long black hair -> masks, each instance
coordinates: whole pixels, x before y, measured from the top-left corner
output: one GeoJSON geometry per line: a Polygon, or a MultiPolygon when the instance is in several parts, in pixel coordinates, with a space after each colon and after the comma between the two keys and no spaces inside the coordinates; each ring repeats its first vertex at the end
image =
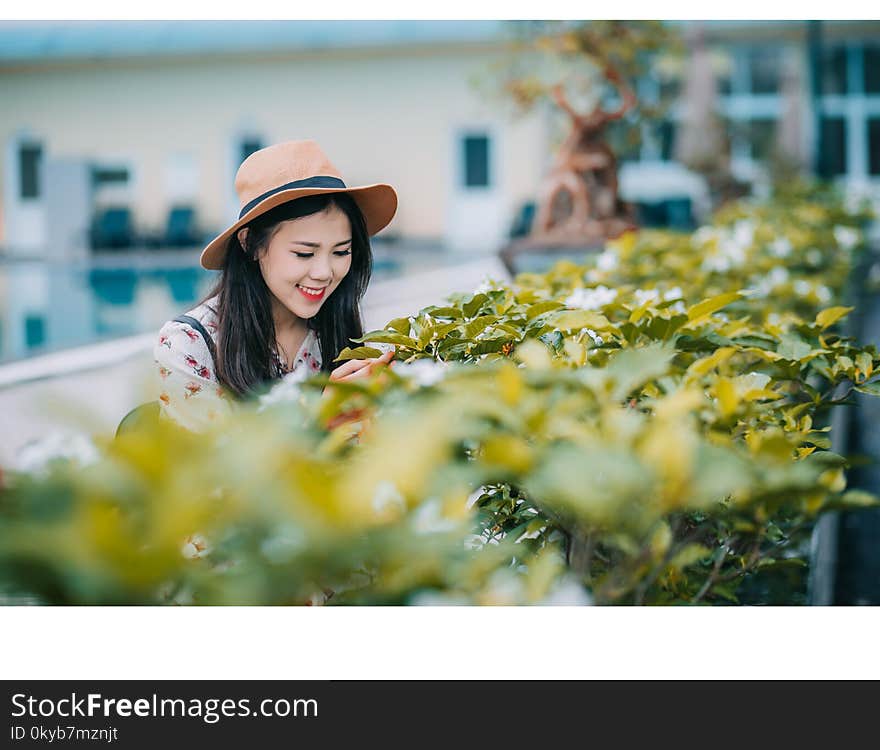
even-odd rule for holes
{"type": "Polygon", "coordinates": [[[217,296],[218,326],[215,369],[219,383],[240,397],[247,396],[276,376],[272,362],[272,352],[277,345],[269,291],[256,260],[275,234],[281,222],[314,214],[336,206],[349,217],[352,233],[352,257],[350,269],[313,318],[307,321],[308,327],[316,331],[321,353],[322,371],[330,372],[337,366],[332,362],[341,350],[363,334],[359,305],[369,283],[372,271],[372,251],[364,217],[355,201],[347,193],[331,193],[303,197],[280,205],[259,216],[247,225],[246,247],[242,247],[236,232],[229,238],[220,279],[202,302],[217,296]]]}

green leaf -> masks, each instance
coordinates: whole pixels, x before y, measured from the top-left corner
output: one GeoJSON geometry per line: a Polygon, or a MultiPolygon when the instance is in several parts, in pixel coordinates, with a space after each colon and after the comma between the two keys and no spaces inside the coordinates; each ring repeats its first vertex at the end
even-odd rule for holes
{"type": "Polygon", "coordinates": [[[418,341],[418,348],[423,349],[433,340],[444,336],[451,331],[457,329],[461,325],[457,322],[451,322],[449,323],[441,323],[427,327],[420,333],[418,341]]]}
{"type": "Polygon", "coordinates": [[[735,587],[731,584],[716,584],[712,586],[711,591],[714,594],[734,603],[739,603],[739,601],[735,594],[735,587]]]}
{"type": "Polygon", "coordinates": [[[854,309],[854,307],[848,307],[838,306],[825,309],[818,313],[814,322],[822,329],[827,329],[854,309]]]}
{"type": "Polygon", "coordinates": [[[502,332],[507,333],[511,336],[517,339],[522,338],[523,334],[523,330],[510,325],[499,323],[495,325],[493,330],[496,332],[502,332]]]}
{"type": "Polygon", "coordinates": [[[654,344],[640,349],[625,349],[618,352],[608,366],[607,371],[615,382],[612,396],[615,400],[622,399],[635,389],[656,378],[666,374],[670,362],[675,355],[675,350],[670,346],[654,344]]]}
{"type": "Polygon", "coordinates": [[[476,318],[464,326],[463,331],[463,338],[474,339],[490,325],[500,319],[495,315],[485,315],[476,318]]]}
{"type": "Polygon", "coordinates": [[[672,557],[669,563],[669,566],[676,569],[684,568],[694,564],[708,557],[712,554],[712,550],[700,544],[688,544],[672,557]]]}
{"type": "Polygon", "coordinates": [[[872,507],[880,504],[880,497],[872,493],[858,489],[847,490],[840,498],[840,501],[847,506],[856,507],[872,507]]]}
{"type": "Polygon", "coordinates": [[[873,372],[873,361],[871,356],[867,351],[862,351],[857,354],[855,359],[856,365],[865,378],[870,377],[873,372]]]}
{"type": "Polygon", "coordinates": [[[337,362],[341,362],[354,359],[359,360],[378,357],[382,355],[383,351],[370,347],[359,347],[353,348],[345,347],[340,354],[332,361],[337,362]]]}
{"type": "Polygon", "coordinates": [[[453,360],[457,359],[467,351],[471,343],[467,341],[462,341],[452,337],[447,337],[440,342],[438,346],[438,353],[444,360],[453,360]]]}
{"type": "Polygon", "coordinates": [[[451,318],[458,319],[464,317],[464,313],[461,309],[454,307],[450,307],[431,307],[425,308],[425,312],[435,318],[451,318]]]}
{"type": "Polygon", "coordinates": [[[547,319],[547,323],[562,331],[569,331],[580,330],[584,328],[589,328],[597,331],[608,330],[614,327],[605,316],[597,312],[585,310],[566,310],[555,314],[547,319]]]}
{"type": "Polygon", "coordinates": [[[417,349],[416,341],[410,337],[399,333],[383,330],[370,332],[359,338],[355,338],[351,339],[352,342],[361,343],[369,342],[376,343],[383,343],[399,345],[411,349],[417,349]]]}
{"type": "Polygon", "coordinates": [[[742,294],[738,292],[729,292],[702,301],[689,308],[687,312],[688,320],[693,322],[717,311],[737,300],[742,299],[742,294]]]}
{"type": "Polygon", "coordinates": [[[477,312],[490,298],[485,293],[480,293],[473,296],[470,301],[469,301],[463,305],[462,310],[467,318],[472,318],[477,312]]]}
{"type": "Polygon", "coordinates": [[[777,354],[785,359],[793,361],[799,361],[809,356],[812,351],[812,347],[795,334],[791,333],[785,333],[780,338],[780,344],[777,350],[777,354]]]}
{"type": "Polygon", "coordinates": [[[551,300],[545,301],[529,306],[526,312],[526,319],[530,321],[545,313],[563,308],[564,306],[561,302],[551,300]]]}
{"type": "Polygon", "coordinates": [[[868,395],[880,396],[880,380],[877,380],[855,386],[855,390],[868,395]]]}
{"type": "Polygon", "coordinates": [[[410,330],[410,322],[408,316],[391,320],[386,326],[386,329],[389,328],[403,335],[408,335],[410,330]]]}
{"type": "Polygon", "coordinates": [[[471,348],[470,353],[472,356],[476,356],[494,352],[500,352],[504,344],[509,341],[509,337],[502,337],[483,340],[478,342],[471,348]]]}

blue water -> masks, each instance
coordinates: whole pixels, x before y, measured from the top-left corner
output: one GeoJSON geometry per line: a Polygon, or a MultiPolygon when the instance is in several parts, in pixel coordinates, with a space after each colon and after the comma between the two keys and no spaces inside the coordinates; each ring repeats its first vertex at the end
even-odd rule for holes
{"type": "MultiPolygon", "coordinates": [[[[157,330],[163,322],[189,309],[208,292],[217,279],[218,272],[204,270],[190,259],[130,257],[122,256],[97,259],[78,264],[60,264],[25,260],[0,262],[0,364],[59,350],[157,330]]],[[[403,258],[374,258],[373,281],[400,275],[407,265],[403,258]]]]}

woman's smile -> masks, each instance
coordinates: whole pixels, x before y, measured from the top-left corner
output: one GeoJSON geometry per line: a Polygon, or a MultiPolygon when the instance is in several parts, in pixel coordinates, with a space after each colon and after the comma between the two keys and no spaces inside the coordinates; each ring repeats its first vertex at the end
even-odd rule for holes
{"type": "Polygon", "coordinates": [[[295,287],[307,298],[316,301],[322,299],[326,291],[326,287],[310,287],[298,284],[295,287]]]}

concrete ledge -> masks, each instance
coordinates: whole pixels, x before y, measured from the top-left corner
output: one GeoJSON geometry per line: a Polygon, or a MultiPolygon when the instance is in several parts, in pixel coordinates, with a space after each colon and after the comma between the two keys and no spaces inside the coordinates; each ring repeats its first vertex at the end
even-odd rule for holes
{"type": "Polygon", "coordinates": [[[11,363],[0,367],[0,389],[48,378],[58,377],[86,370],[117,364],[150,348],[156,339],[157,333],[150,333],[72,348],[11,363]]]}

